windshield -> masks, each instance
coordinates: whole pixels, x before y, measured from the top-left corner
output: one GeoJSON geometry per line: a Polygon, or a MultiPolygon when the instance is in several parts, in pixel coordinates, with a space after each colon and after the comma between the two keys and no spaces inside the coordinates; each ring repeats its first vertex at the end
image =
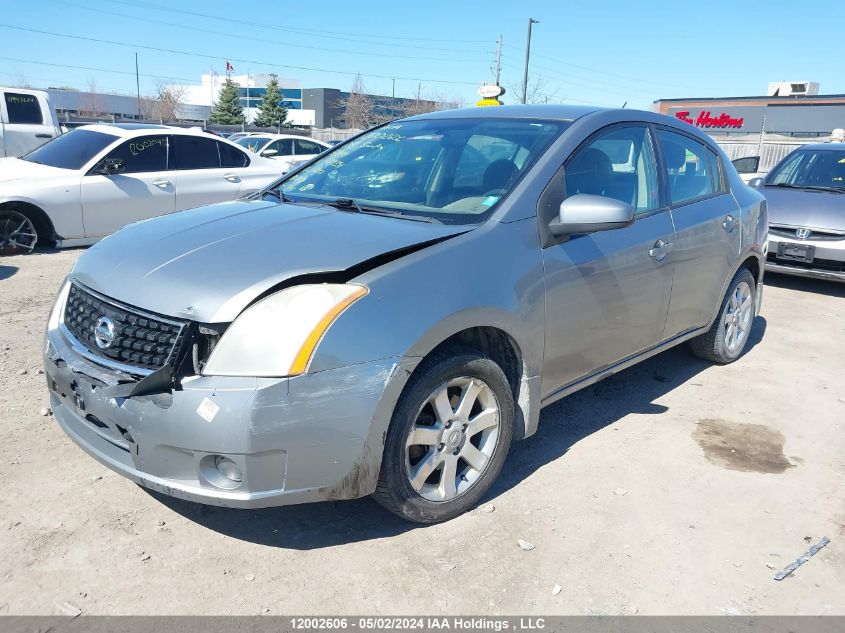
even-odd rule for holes
{"type": "Polygon", "coordinates": [[[237,138],[234,142],[248,149],[253,152],[256,152],[271,140],[269,137],[253,136],[237,138]]]}
{"type": "Polygon", "coordinates": [[[797,150],[785,159],[783,163],[774,170],[766,180],[766,185],[805,188],[840,190],[845,188],[845,148],[841,149],[797,150]]]}
{"type": "Polygon", "coordinates": [[[80,169],[109,145],[119,138],[114,135],[83,129],[75,129],[48,142],[21,158],[25,160],[54,167],[76,170],[80,169]]]}
{"type": "Polygon", "coordinates": [[[398,121],[376,129],[351,140],[278,185],[287,200],[335,203],[339,199],[353,200],[360,210],[378,210],[458,224],[477,223],[486,218],[567,124],[532,120],[442,119],[398,121]]]}

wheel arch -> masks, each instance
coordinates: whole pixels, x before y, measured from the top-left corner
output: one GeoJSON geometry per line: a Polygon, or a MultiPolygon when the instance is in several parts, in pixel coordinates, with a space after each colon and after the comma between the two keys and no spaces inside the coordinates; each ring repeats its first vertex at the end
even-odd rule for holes
{"type": "Polygon", "coordinates": [[[38,206],[29,202],[17,200],[7,200],[0,203],[0,209],[10,209],[26,215],[35,225],[36,231],[38,234],[38,244],[43,246],[46,242],[50,243],[54,242],[59,238],[56,233],[52,222],[46,212],[38,206]]]}

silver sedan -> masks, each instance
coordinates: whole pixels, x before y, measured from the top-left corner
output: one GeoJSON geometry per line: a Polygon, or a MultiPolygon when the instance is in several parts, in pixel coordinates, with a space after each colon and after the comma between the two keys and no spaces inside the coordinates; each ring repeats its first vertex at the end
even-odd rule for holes
{"type": "Polygon", "coordinates": [[[720,364],[735,361],[743,352],[761,300],[768,213],[762,195],[744,185],[724,154],[707,136],[682,122],[649,112],[556,106],[503,106],[433,113],[390,123],[334,148],[248,200],[205,207],[133,225],[91,247],[67,278],[49,320],[44,361],[54,416],[67,434],[93,457],[142,486],[191,501],[244,508],[373,496],[387,508],[410,521],[433,522],[452,518],[479,502],[504,466],[511,443],[536,433],[541,407],[677,344],[688,342],[694,354],[720,364]]]}

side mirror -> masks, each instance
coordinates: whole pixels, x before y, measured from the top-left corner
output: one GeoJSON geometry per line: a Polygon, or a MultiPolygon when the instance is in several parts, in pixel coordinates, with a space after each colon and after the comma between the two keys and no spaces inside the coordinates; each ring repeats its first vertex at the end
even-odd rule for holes
{"type": "Polygon", "coordinates": [[[268,149],[261,152],[261,156],[267,157],[271,157],[276,155],[278,154],[278,150],[274,149],[268,149]]]}
{"type": "Polygon", "coordinates": [[[107,176],[121,173],[125,168],[125,161],[121,159],[107,159],[109,158],[103,160],[95,171],[96,173],[107,176]]]}
{"type": "Polygon", "coordinates": [[[757,188],[761,185],[763,181],[763,177],[756,177],[751,179],[747,182],[748,186],[753,188],[757,188]]]}
{"type": "Polygon", "coordinates": [[[634,220],[634,208],[629,204],[612,198],[587,194],[577,194],[566,199],[560,204],[559,217],[549,224],[549,229],[553,235],[560,236],[609,230],[626,227],[632,224],[634,220]]]}

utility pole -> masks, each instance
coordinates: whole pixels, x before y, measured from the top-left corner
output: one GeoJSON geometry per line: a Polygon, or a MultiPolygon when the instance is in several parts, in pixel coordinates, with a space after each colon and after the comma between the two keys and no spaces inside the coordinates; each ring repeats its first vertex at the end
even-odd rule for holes
{"type": "Polygon", "coordinates": [[[497,48],[496,60],[495,83],[497,86],[500,85],[501,58],[502,42],[502,35],[499,33],[497,48]]]}
{"type": "Polygon", "coordinates": [[[392,78],[392,98],[396,99],[395,98],[395,78],[392,78]]]}
{"type": "Polygon", "coordinates": [[[530,51],[532,29],[532,25],[540,21],[529,17],[528,26],[528,30],[526,48],[523,83],[522,98],[522,104],[526,104],[527,95],[528,75],[530,51]]]}
{"type": "Polygon", "coordinates": [[[138,55],[136,51],[135,56],[135,63],[136,85],[137,106],[138,112],[138,118],[141,119],[141,106],[140,89],[139,78],[138,55]]]}

